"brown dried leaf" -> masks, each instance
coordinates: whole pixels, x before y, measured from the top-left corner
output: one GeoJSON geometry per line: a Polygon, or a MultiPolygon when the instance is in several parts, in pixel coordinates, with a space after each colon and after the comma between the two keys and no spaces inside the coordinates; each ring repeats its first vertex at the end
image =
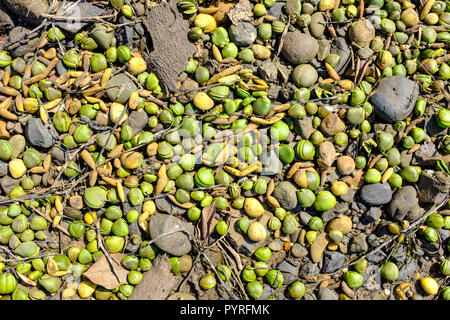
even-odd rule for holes
{"type": "Polygon", "coordinates": [[[208,238],[210,234],[211,224],[216,211],[215,200],[214,200],[210,206],[203,208],[202,212],[201,223],[201,233],[202,239],[206,239],[208,238]]]}
{"type": "Polygon", "coordinates": [[[240,21],[252,22],[253,16],[251,5],[249,0],[240,0],[232,10],[231,8],[228,12],[228,16],[233,24],[235,24],[240,21]]]}
{"type": "Polygon", "coordinates": [[[36,286],[37,284],[37,283],[28,278],[24,275],[18,272],[14,272],[17,277],[20,278],[21,281],[26,284],[32,286],[36,286]]]}
{"type": "Polygon", "coordinates": [[[135,288],[132,295],[130,296],[128,300],[165,300],[173,289],[177,283],[177,278],[171,271],[171,265],[169,259],[166,255],[158,255],[153,262],[152,268],[147,272],[145,272],[142,280],[135,288]]]}
{"type": "Polygon", "coordinates": [[[119,282],[104,255],[85,272],[84,274],[89,280],[98,285],[102,286],[107,289],[110,290],[114,289],[118,287],[122,284],[127,284],[127,279],[128,271],[122,267],[120,262],[127,254],[117,253],[110,255],[111,259],[120,280],[119,282]]]}

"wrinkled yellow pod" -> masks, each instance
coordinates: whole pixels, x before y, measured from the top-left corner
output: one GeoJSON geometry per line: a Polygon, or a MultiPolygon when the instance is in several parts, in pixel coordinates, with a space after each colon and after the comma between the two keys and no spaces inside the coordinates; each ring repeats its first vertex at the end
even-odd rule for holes
{"type": "Polygon", "coordinates": [[[205,110],[203,111],[209,110],[214,107],[214,101],[204,92],[197,92],[197,94],[195,95],[193,103],[194,103],[194,106],[201,110],[205,110]]]}
{"type": "Polygon", "coordinates": [[[207,33],[214,32],[217,26],[217,24],[215,20],[212,16],[208,14],[204,14],[200,13],[200,15],[199,13],[194,21],[194,25],[203,29],[203,31],[207,33]]]}

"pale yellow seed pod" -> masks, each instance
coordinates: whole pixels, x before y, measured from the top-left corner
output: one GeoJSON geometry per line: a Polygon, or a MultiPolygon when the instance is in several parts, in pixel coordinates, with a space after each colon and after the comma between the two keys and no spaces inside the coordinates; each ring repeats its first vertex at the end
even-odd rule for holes
{"type": "Polygon", "coordinates": [[[153,200],[149,200],[144,202],[142,210],[144,211],[142,212],[148,212],[150,216],[156,212],[156,206],[153,200]]]}
{"type": "Polygon", "coordinates": [[[125,195],[123,187],[121,182],[117,182],[117,186],[116,186],[119,198],[123,204],[125,201],[125,195]]]}

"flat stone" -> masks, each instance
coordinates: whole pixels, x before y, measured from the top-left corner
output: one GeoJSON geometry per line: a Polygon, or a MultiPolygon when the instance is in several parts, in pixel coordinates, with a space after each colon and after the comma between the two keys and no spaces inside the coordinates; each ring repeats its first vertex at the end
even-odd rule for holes
{"type": "Polygon", "coordinates": [[[268,246],[271,251],[276,252],[282,250],[282,242],[278,239],[270,243],[269,244],[268,246]]]}
{"type": "Polygon", "coordinates": [[[412,186],[404,186],[396,191],[393,196],[393,198],[388,207],[387,213],[389,217],[395,221],[400,221],[404,220],[413,221],[417,218],[421,216],[422,210],[418,205],[418,201],[416,189],[412,186]]]}
{"type": "Polygon", "coordinates": [[[251,45],[256,40],[257,36],[257,31],[255,27],[251,23],[245,22],[239,22],[236,24],[231,26],[229,30],[230,39],[239,47],[247,47],[251,45]]]}
{"type": "Polygon", "coordinates": [[[125,74],[121,73],[112,77],[109,81],[106,86],[106,93],[111,100],[118,103],[125,104],[128,100],[130,96],[133,91],[137,90],[137,86],[135,84],[132,79],[125,74]]]}
{"type": "Polygon", "coordinates": [[[418,187],[418,193],[417,193],[419,201],[425,203],[429,203],[434,202],[437,194],[439,193],[443,193],[445,194],[450,192],[450,175],[449,175],[442,171],[424,170],[421,174],[417,185],[418,187]]]}
{"type": "Polygon", "coordinates": [[[274,150],[272,149],[270,150],[263,151],[263,152],[260,156],[260,160],[262,164],[263,169],[260,175],[266,176],[270,176],[280,174],[282,170],[283,166],[282,162],[281,161],[274,150]]]}
{"type": "Polygon", "coordinates": [[[351,51],[348,45],[347,46],[347,42],[346,38],[342,37],[338,37],[332,42],[331,49],[331,53],[339,55],[340,59],[338,65],[334,68],[338,74],[340,74],[344,73],[351,60],[351,51]]]}
{"type": "Polygon", "coordinates": [[[367,258],[368,262],[376,264],[381,262],[382,261],[386,258],[386,256],[383,252],[379,251],[375,252],[373,252],[368,255],[367,258]]]}
{"type": "Polygon", "coordinates": [[[378,207],[372,207],[364,213],[361,217],[360,221],[363,223],[367,224],[373,222],[374,222],[381,218],[382,212],[380,208],[378,207]]]}
{"type": "Polygon", "coordinates": [[[48,1],[44,0],[3,0],[2,5],[6,6],[10,11],[28,23],[36,27],[43,19],[42,15],[49,12],[49,5],[48,1]]]}
{"type": "Polygon", "coordinates": [[[133,130],[133,134],[135,135],[141,132],[146,126],[148,121],[148,117],[147,112],[143,111],[144,110],[141,110],[137,111],[133,111],[129,114],[128,119],[123,123],[129,125],[133,130]]]}
{"type": "Polygon", "coordinates": [[[174,256],[182,256],[189,253],[192,248],[190,238],[193,238],[194,234],[194,225],[186,223],[179,219],[170,215],[162,214],[154,214],[149,223],[149,234],[152,240],[157,240],[153,243],[160,249],[174,256]],[[181,231],[162,236],[162,234],[176,231],[177,230],[181,231]]]}
{"type": "Polygon", "coordinates": [[[380,183],[376,183],[374,184],[368,184],[363,186],[360,190],[360,197],[363,202],[370,206],[377,206],[389,203],[392,198],[392,191],[390,185],[387,183],[382,184],[380,183]]]}
{"type": "Polygon", "coordinates": [[[0,177],[3,177],[7,175],[8,173],[8,164],[6,162],[0,161],[0,177]]]}
{"type": "Polygon", "coordinates": [[[66,31],[73,33],[76,33],[86,26],[92,23],[93,21],[80,20],[80,18],[85,17],[100,16],[105,10],[99,7],[98,7],[91,3],[87,2],[80,2],[75,5],[72,3],[68,3],[68,5],[61,7],[58,11],[56,15],[74,18],[71,20],[66,19],[62,20],[55,19],[55,25],[66,31]]]}
{"type": "Polygon", "coordinates": [[[418,265],[414,260],[411,261],[405,264],[399,269],[398,280],[404,280],[407,278],[416,271],[419,266],[418,265]]]}
{"type": "Polygon", "coordinates": [[[40,118],[32,118],[28,120],[27,125],[25,129],[25,134],[28,142],[35,146],[45,148],[50,148],[54,144],[54,140],[49,130],[45,128],[43,123],[40,118]]]}
{"type": "Polygon", "coordinates": [[[260,74],[263,79],[264,80],[268,82],[276,82],[278,73],[278,70],[275,64],[268,60],[264,60],[258,69],[260,74]]]}
{"type": "Polygon", "coordinates": [[[304,139],[309,139],[312,133],[316,131],[316,129],[313,125],[313,116],[307,116],[309,117],[304,117],[299,119],[295,119],[294,122],[296,126],[295,127],[296,132],[304,139]]]}
{"type": "Polygon", "coordinates": [[[0,180],[0,184],[4,192],[8,195],[9,195],[12,190],[19,185],[20,185],[20,179],[15,179],[9,176],[5,176],[1,179],[0,180]]]}
{"type": "Polygon", "coordinates": [[[345,264],[346,260],[346,255],[337,251],[326,251],[324,254],[322,269],[322,273],[332,273],[338,270],[345,264]]]}
{"type": "Polygon", "coordinates": [[[363,233],[361,233],[352,238],[349,248],[350,253],[359,253],[366,252],[368,249],[368,245],[366,241],[366,235],[363,233]]]}
{"type": "Polygon", "coordinates": [[[307,276],[315,276],[319,274],[320,272],[320,270],[316,263],[312,263],[311,262],[301,266],[299,272],[299,277],[305,278],[303,277],[307,276]]]}
{"type": "Polygon", "coordinates": [[[177,216],[183,215],[186,211],[186,209],[181,208],[174,204],[169,200],[167,198],[163,197],[164,198],[159,198],[155,199],[155,203],[157,210],[161,211],[162,212],[177,216]]]}
{"type": "Polygon", "coordinates": [[[291,210],[295,208],[296,207],[298,202],[296,193],[297,189],[292,183],[287,181],[282,181],[284,182],[279,183],[274,189],[272,196],[276,198],[282,207],[287,210],[291,210]]]}
{"type": "Polygon", "coordinates": [[[340,196],[340,199],[348,203],[352,203],[354,200],[355,195],[357,190],[349,189],[347,193],[343,195],[340,196]]]}
{"type": "Polygon", "coordinates": [[[294,243],[294,244],[291,248],[291,253],[294,257],[299,258],[303,258],[307,256],[308,255],[308,251],[305,247],[298,243],[294,243]]]}
{"type": "Polygon", "coordinates": [[[273,292],[273,288],[269,285],[265,283],[264,285],[263,283],[263,292],[260,298],[256,300],[266,300],[271,296],[273,292]]]}
{"type": "Polygon", "coordinates": [[[380,81],[374,95],[370,99],[370,101],[373,105],[375,114],[380,118],[391,123],[403,120],[411,113],[418,98],[419,92],[419,87],[417,83],[402,76],[393,76],[382,78],[380,81]]]}
{"type": "Polygon", "coordinates": [[[300,265],[299,261],[294,260],[290,259],[288,259],[278,264],[277,269],[282,273],[284,280],[283,284],[288,285],[292,283],[296,280],[297,280],[299,271],[299,265],[300,265]]]}
{"type": "Polygon", "coordinates": [[[339,300],[339,295],[333,290],[331,290],[325,287],[319,287],[318,298],[318,300],[339,300]]]}

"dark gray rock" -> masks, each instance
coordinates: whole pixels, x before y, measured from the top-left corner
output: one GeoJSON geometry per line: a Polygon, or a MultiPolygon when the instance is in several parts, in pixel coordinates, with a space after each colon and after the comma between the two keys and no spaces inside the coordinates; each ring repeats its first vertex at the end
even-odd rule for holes
{"type": "Polygon", "coordinates": [[[400,281],[405,279],[415,272],[419,266],[417,264],[414,260],[411,261],[403,265],[399,270],[398,280],[400,281]]]}
{"type": "Polygon", "coordinates": [[[401,246],[392,254],[392,258],[395,262],[402,263],[404,262],[407,256],[407,253],[404,246],[401,246]]]}
{"type": "Polygon", "coordinates": [[[412,158],[413,158],[413,154],[408,152],[410,151],[408,150],[404,150],[400,152],[401,158],[400,168],[401,167],[403,168],[411,164],[412,158]]]}
{"type": "Polygon", "coordinates": [[[157,209],[162,212],[177,216],[183,215],[186,211],[186,209],[181,208],[172,203],[171,201],[164,197],[163,198],[159,198],[155,199],[155,204],[157,209]]]}
{"type": "Polygon", "coordinates": [[[260,160],[262,164],[263,168],[261,174],[262,175],[268,176],[275,175],[281,173],[281,171],[283,167],[283,165],[281,161],[274,150],[273,149],[269,150],[265,149],[260,156],[260,160]]]}
{"type": "Polygon", "coordinates": [[[37,33],[32,34],[28,37],[26,36],[31,30],[21,26],[19,26],[12,29],[9,33],[9,42],[14,43],[26,37],[29,39],[26,44],[21,45],[11,51],[11,55],[15,58],[16,57],[22,57],[28,53],[34,52],[38,46],[40,41],[39,34],[37,33]]]}
{"type": "Polygon", "coordinates": [[[298,202],[296,193],[297,189],[292,183],[287,181],[283,181],[276,186],[273,192],[272,196],[276,198],[282,207],[287,210],[291,210],[295,208],[296,207],[298,202]]]}
{"type": "Polygon", "coordinates": [[[360,197],[363,202],[370,206],[377,206],[389,203],[392,198],[392,191],[390,185],[387,183],[382,184],[380,183],[376,183],[374,184],[368,184],[363,186],[360,191],[360,197]]]}
{"type": "Polygon", "coordinates": [[[54,140],[50,132],[44,125],[41,119],[37,118],[32,118],[28,120],[27,125],[25,129],[25,134],[28,142],[35,146],[45,148],[49,148],[54,145],[54,140]]]}
{"type": "Polygon", "coordinates": [[[419,92],[419,87],[417,83],[402,76],[392,76],[381,79],[374,95],[370,99],[370,101],[373,105],[375,114],[380,118],[391,123],[398,121],[403,120],[411,113],[418,98],[419,92]]]}
{"type": "Polygon", "coordinates": [[[348,192],[345,194],[340,196],[340,199],[348,203],[353,203],[356,192],[357,191],[349,188],[348,192]]]}
{"type": "Polygon", "coordinates": [[[123,24],[116,32],[117,39],[118,45],[125,45],[129,47],[133,47],[134,35],[134,30],[131,24],[133,21],[123,16],[122,15],[119,19],[119,24],[123,24]]]}
{"type": "Polygon", "coordinates": [[[383,252],[379,251],[375,252],[373,252],[368,255],[367,258],[368,262],[372,263],[377,264],[384,260],[386,257],[386,256],[383,252]]]}
{"type": "Polygon", "coordinates": [[[118,103],[125,104],[128,100],[130,96],[133,91],[137,90],[137,87],[132,79],[125,74],[121,73],[112,77],[109,81],[106,86],[106,93],[111,100],[118,103]]]}
{"type": "Polygon", "coordinates": [[[6,162],[0,161],[0,177],[3,177],[7,175],[8,173],[8,164],[6,162]]]}
{"type": "Polygon", "coordinates": [[[4,5],[9,11],[22,19],[31,25],[36,26],[43,20],[43,14],[49,13],[49,2],[45,0],[3,0],[2,5],[2,9],[4,5]]]}
{"type": "Polygon", "coordinates": [[[417,193],[415,188],[411,186],[406,186],[401,188],[396,191],[390,204],[389,204],[387,212],[389,217],[395,221],[401,221],[405,219],[409,221],[413,221],[420,217],[423,211],[418,205],[417,193]]]}
{"type": "Polygon", "coordinates": [[[192,248],[191,241],[194,235],[194,225],[186,223],[179,219],[170,215],[162,214],[154,214],[151,218],[149,224],[149,234],[152,240],[155,240],[154,244],[160,249],[172,255],[181,256],[190,252],[192,248]],[[170,232],[174,232],[168,235],[162,235],[170,232]],[[179,232],[175,232],[174,231],[180,230],[179,232]]]}
{"type": "Polygon", "coordinates": [[[84,20],[80,20],[80,18],[85,17],[97,16],[101,15],[104,11],[104,9],[98,7],[91,3],[87,2],[78,2],[74,5],[73,1],[66,4],[68,5],[61,6],[56,14],[56,15],[61,16],[74,18],[71,20],[56,20],[55,25],[67,31],[72,33],[76,33],[86,26],[94,22],[93,20],[89,21],[84,20]]]}
{"type": "Polygon", "coordinates": [[[235,25],[232,25],[229,30],[230,38],[237,46],[241,47],[245,47],[249,46],[256,40],[257,36],[257,31],[255,27],[251,23],[245,22],[239,22],[235,25]]]}
{"type": "Polygon", "coordinates": [[[276,82],[278,73],[278,69],[277,69],[276,65],[269,60],[266,60],[262,62],[262,63],[259,67],[259,73],[264,80],[268,82],[276,82]]]}
{"type": "Polygon", "coordinates": [[[0,8],[0,31],[3,32],[4,32],[13,28],[14,27],[14,23],[11,19],[10,17],[10,13],[5,10],[7,9],[0,8]]]}
{"type": "Polygon", "coordinates": [[[135,135],[141,132],[146,126],[148,121],[148,117],[147,112],[146,112],[142,110],[138,110],[140,111],[135,111],[131,112],[128,118],[124,123],[125,124],[129,125],[133,130],[133,134],[135,135]]]}
{"type": "Polygon", "coordinates": [[[322,273],[332,273],[338,270],[345,264],[346,260],[346,255],[337,251],[325,251],[324,256],[322,268],[322,273]]]}
{"type": "Polygon", "coordinates": [[[314,276],[320,273],[320,271],[319,267],[315,264],[310,262],[310,263],[305,264],[300,267],[299,276],[303,278],[306,276],[314,276]]]}
{"type": "Polygon", "coordinates": [[[90,35],[96,42],[99,46],[101,48],[105,50],[108,49],[112,45],[114,37],[114,31],[106,28],[105,26],[99,24],[94,26],[92,31],[91,31],[90,35]]]}
{"type": "Polygon", "coordinates": [[[437,230],[439,231],[438,232],[441,238],[443,243],[447,243],[447,241],[450,237],[450,230],[446,230],[442,228],[441,228],[437,230]]]}
{"type": "Polygon", "coordinates": [[[382,210],[378,207],[371,207],[369,210],[365,211],[365,212],[361,217],[360,221],[365,224],[366,224],[377,221],[377,220],[381,218],[382,212],[382,210]]]}
{"type": "Polygon", "coordinates": [[[52,157],[52,159],[55,159],[61,162],[64,162],[65,160],[65,154],[64,150],[63,150],[55,145],[50,149],[50,153],[52,157]]]}
{"type": "Polygon", "coordinates": [[[418,198],[421,203],[429,203],[434,202],[437,194],[442,193],[446,194],[450,192],[450,175],[449,175],[442,171],[424,170],[421,174],[417,185],[418,187],[418,198]]]}
{"type": "Polygon", "coordinates": [[[20,185],[20,179],[15,179],[9,176],[5,176],[1,179],[0,180],[0,184],[4,192],[8,195],[9,195],[12,190],[19,185],[20,185]]]}
{"type": "Polygon", "coordinates": [[[307,116],[309,117],[304,117],[299,119],[295,119],[294,122],[296,126],[295,127],[296,132],[304,139],[309,139],[309,138],[314,131],[316,131],[316,129],[313,125],[313,116],[307,116]]]}
{"type": "Polygon", "coordinates": [[[303,246],[298,243],[294,243],[294,244],[291,248],[291,253],[294,257],[299,258],[303,258],[307,256],[308,254],[308,250],[303,246]]]}
{"type": "Polygon", "coordinates": [[[68,70],[66,66],[65,65],[61,59],[56,65],[56,70],[59,76],[60,74],[60,76],[68,72],[68,70]]]}
{"type": "Polygon", "coordinates": [[[378,247],[380,244],[378,237],[374,234],[373,233],[369,235],[368,235],[367,239],[366,239],[368,243],[371,247],[378,247]]]}
{"type": "Polygon", "coordinates": [[[285,4],[282,2],[276,2],[271,8],[270,6],[269,14],[274,17],[278,19],[279,19],[282,13],[282,10],[285,4]]]}
{"type": "Polygon", "coordinates": [[[425,143],[421,144],[419,149],[415,152],[414,153],[414,157],[412,161],[413,166],[414,165],[419,165],[423,163],[431,163],[440,159],[441,156],[437,149],[435,144],[431,142],[427,143],[425,143]]]}
{"type": "Polygon", "coordinates": [[[368,245],[366,241],[366,235],[362,233],[359,234],[352,238],[349,248],[349,251],[352,253],[362,253],[367,251],[368,249],[368,245]]]}
{"type": "Polygon", "coordinates": [[[319,287],[318,298],[318,300],[339,300],[339,295],[333,290],[331,290],[325,287],[319,287]]]}
{"type": "Polygon", "coordinates": [[[263,284],[263,292],[260,298],[256,300],[265,300],[269,298],[272,294],[273,293],[273,289],[267,284],[263,284]]]}
{"type": "Polygon", "coordinates": [[[294,260],[290,259],[287,259],[278,265],[277,268],[282,274],[284,279],[284,284],[288,285],[294,282],[298,278],[299,266],[300,265],[299,261],[294,260]]]}
{"type": "Polygon", "coordinates": [[[340,59],[338,64],[334,69],[340,74],[341,74],[345,71],[351,60],[351,51],[349,47],[345,38],[343,37],[337,37],[333,42],[331,46],[331,53],[339,55],[340,59]]]}

